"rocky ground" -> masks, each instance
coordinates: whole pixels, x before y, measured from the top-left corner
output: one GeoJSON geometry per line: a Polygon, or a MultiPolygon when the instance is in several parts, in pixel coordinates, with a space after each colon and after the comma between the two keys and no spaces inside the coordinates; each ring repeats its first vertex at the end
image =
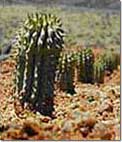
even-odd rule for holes
{"type": "Polygon", "coordinates": [[[55,110],[53,113],[54,117],[53,119],[49,117],[38,114],[34,114],[31,112],[25,110],[21,115],[17,116],[15,112],[14,105],[13,86],[12,82],[14,71],[15,66],[13,61],[7,60],[0,63],[0,122],[0,139],[5,140],[24,140],[22,139],[29,140],[119,140],[120,138],[120,68],[111,75],[105,78],[105,83],[100,85],[96,85],[86,84],[77,83],[75,88],[76,94],[72,96],[63,92],[57,92],[54,98],[54,105],[55,110]]]}

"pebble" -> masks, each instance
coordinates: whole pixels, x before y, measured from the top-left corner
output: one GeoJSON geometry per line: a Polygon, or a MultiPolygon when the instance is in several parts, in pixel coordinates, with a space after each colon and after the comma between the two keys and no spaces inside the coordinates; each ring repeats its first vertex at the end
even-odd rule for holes
{"type": "Polygon", "coordinates": [[[104,100],[106,101],[103,101],[99,108],[99,113],[103,113],[105,111],[112,112],[113,110],[113,104],[108,100],[104,100]]]}
{"type": "Polygon", "coordinates": [[[73,130],[73,122],[68,120],[69,121],[64,121],[64,123],[61,130],[64,132],[69,132],[73,130]]]}
{"type": "Polygon", "coordinates": [[[81,134],[82,132],[83,137],[86,137],[87,136],[89,132],[89,128],[87,127],[84,127],[80,128],[80,130],[81,134]]]}
{"type": "Polygon", "coordinates": [[[76,103],[72,103],[70,106],[70,109],[75,109],[79,107],[80,106],[80,102],[74,102],[76,103]]]}

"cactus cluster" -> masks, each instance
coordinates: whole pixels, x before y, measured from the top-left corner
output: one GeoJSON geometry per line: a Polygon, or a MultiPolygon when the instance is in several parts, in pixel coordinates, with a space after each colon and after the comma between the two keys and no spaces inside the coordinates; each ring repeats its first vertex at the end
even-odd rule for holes
{"type": "Polygon", "coordinates": [[[75,93],[74,88],[75,80],[80,81],[84,83],[93,83],[94,77],[94,66],[93,68],[94,62],[94,56],[92,50],[90,48],[86,48],[79,52],[72,52],[66,53],[66,52],[61,54],[59,60],[58,71],[57,76],[58,86],[61,90],[68,92],[72,94],[75,93]],[[75,79],[76,78],[78,79],[75,79]]]}
{"type": "Polygon", "coordinates": [[[74,89],[75,80],[78,81],[85,83],[104,83],[105,71],[110,71],[110,73],[115,69],[117,69],[117,67],[120,63],[120,57],[118,54],[111,50],[106,52],[102,52],[96,59],[91,48],[85,48],[78,52],[70,53],[62,53],[59,59],[58,74],[58,76],[59,86],[58,86],[61,90],[66,91],[71,93],[72,92],[68,90],[74,90],[73,87],[74,89]]]}
{"type": "Polygon", "coordinates": [[[55,84],[58,84],[60,89],[67,92],[71,94],[75,94],[74,87],[75,68],[77,71],[77,80],[86,83],[92,83],[96,82],[101,83],[105,80],[104,79],[105,70],[109,70],[111,72],[116,69],[119,63],[119,56],[112,51],[101,54],[96,60],[93,53],[92,48],[83,48],[80,52],[76,53],[68,52],[61,52],[64,44],[64,32],[62,29],[62,25],[59,19],[51,14],[38,13],[29,15],[23,26],[20,30],[17,37],[17,49],[16,47],[17,52],[16,59],[17,63],[16,67],[15,90],[16,95],[23,107],[28,107],[45,115],[51,115],[53,108],[53,97],[55,88],[55,84]]]}
{"type": "Polygon", "coordinates": [[[19,99],[21,103],[23,106],[27,106],[46,115],[50,115],[53,109],[52,107],[53,101],[54,86],[56,67],[57,69],[58,60],[61,51],[63,47],[64,41],[63,42],[64,32],[61,27],[62,25],[59,19],[55,16],[51,14],[37,13],[36,14],[28,15],[28,17],[24,24],[24,25],[19,32],[18,37],[18,46],[17,51],[18,49],[16,72],[16,85],[15,90],[18,95],[19,93],[19,99]]]}

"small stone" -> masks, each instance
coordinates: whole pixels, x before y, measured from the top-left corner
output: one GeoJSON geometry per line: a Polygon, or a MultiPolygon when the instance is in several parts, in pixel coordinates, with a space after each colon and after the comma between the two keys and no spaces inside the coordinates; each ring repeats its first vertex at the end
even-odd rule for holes
{"type": "Polygon", "coordinates": [[[71,109],[75,109],[79,107],[80,105],[80,103],[79,102],[75,102],[71,104],[70,107],[71,109]]]}
{"type": "Polygon", "coordinates": [[[42,121],[43,122],[48,123],[51,119],[52,118],[45,116],[47,117],[45,117],[41,119],[42,121]]]}
{"type": "Polygon", "coordinates": [[[89,128],[87,127],[84,127],[80,128],[80,130],[81,134],[82,132],[83,137],[86,137],[87,136],[89,132],[89,128]]]}
{"type": "Polygon", "coordinates": [[[99,122],[95,124],[94,129],[94,130],[99,131],[102,133],[106,130],[106,128],[105,124],[101,123],[103,122],[99,122]]]}
{"type": "Polygon", "coordinates": [[[112,127],[111,126],[119,124],[119,121],[116,119],[112,120],[101,121],[101,122],[108,127],[112,127]]]}
{"type": "Polygon", "coordinates": [[[110,131],[103,133],[101,137],[102,140],[111,140],[112,136],[112,135],[111,131],[110,131]]]}
{"type": "Polygon", "coordinates": [[[80,123],[82,120],[82,112],[81,114],[80,110],[75,110],[74,112],[73,110],[72,117],[77,123],[80,123]]]}
{"type": "Polygon", "coordinates": [[[63,111],[58,111],[60,112],[57,112],[56,116],[60,116],[65,114],[64,113],[63,111]]]}
{"type": "Polygon", "coordinates": [[[99,113],[103,113],[105,111],[112,112],[113,110],[113,106],[111,102],[109,101],[104,101],[101,105],[99,109],[99,113]]]}
{"type": "Polygon", "coordinates": [[[91,117],[87,118],[83,123],[84,123],[84,126],[86,126],[90,128],[91,128],[95,125],[96,121],[96,119],[91,117]]]}
{"type": "Polygon", "coordinates": [[[73,125],[72,121],[68,121],[70,120],[66,121],[65,121],[63,125],[62,130],[64,132],[69,132],[73,130],[73,125]]]}

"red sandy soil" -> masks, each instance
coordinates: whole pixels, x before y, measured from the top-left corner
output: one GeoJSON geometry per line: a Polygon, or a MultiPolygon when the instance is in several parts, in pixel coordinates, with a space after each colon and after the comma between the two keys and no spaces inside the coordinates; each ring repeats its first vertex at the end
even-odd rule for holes
{"type": "Polygon", "coordinates": [[[24,111],[21,117],[17,116],[14,109],[14,101],[12,97],[13,95],[13,78],[15,66],[14,62],[10,60],[6,60],[1,63],[0,69],[0,139],[7,140],[23,139],[28,140],[119,140],[120,138],[120,106],[120,69],[116,70],[113,74],[108,77],[105,77],[105,83],[98,86],[97,85],[85,84],[77,83],[76,88],[75,86],[76,94],[72,96],[63,92],[57,92],[57,93],[54,99],[54,107],[55,109],[54,114],[55,118],[53,119],[49,117],[38,114],[33,114],[32,112],[24,111]]]}

